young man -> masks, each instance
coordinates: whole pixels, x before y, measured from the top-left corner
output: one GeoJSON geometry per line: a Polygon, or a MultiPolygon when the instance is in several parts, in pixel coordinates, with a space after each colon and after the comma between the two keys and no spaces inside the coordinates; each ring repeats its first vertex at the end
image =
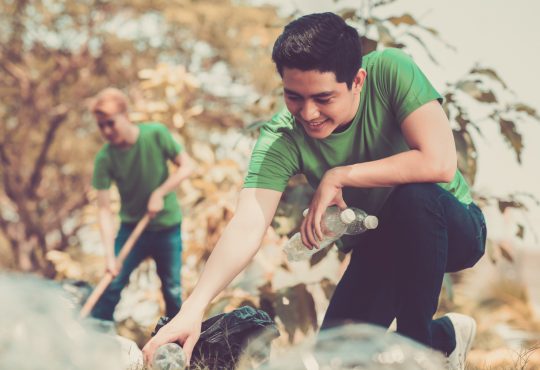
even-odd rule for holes
{"type": "Polygon", "coordinates": [[[120,299],[121,290],[128,284],[130,273],[147,257],[155,259],[158,275],[161,280],[167,315],[174,315],[179,311],[181,304],[180,272],[182,247],[180,225],[182,217],[180,208],[174,191],[180,182],[191,174],[193,166],[190,157],[172,137],[167,128],[160,123],[150,122],[136,125],[128,119],[128,99],[121,91],[113,88],[107,88],[96,96],[91,107],[102,135],[107,142],[96,155],[93,179],[93,185],[97,192],[98,216],[102,241],[106,252],[106,269],[115,277],[92,311],[92,316],[106,320],[113,320],[113,312],[120,299]],[[125,260],[123,266],[118,265],[115,258],[138,222],[146,213],[152,219],[125,260]],[[109,188],[114,181],[120,193],[121,203],[120,215],[121,225],[115,239],[113,216],[111,210],[109,188]],[[178,168],[169,176],[168,165],[170,159],[178,168]]]}
{"type": "Polygon", "coordinates": [[[254,151],[235,215],[219,240],[196,287],[179,314],[143,348],[147,361],[158,346],[168,341],[180,341],[189,355],[199,335],[201,319],[206,306],[249,262],[256,252],[275,211],[290,176],[302,172],[316,191],[301,227],[302,239],[307,248],[316,247],[321,235],[321,216],[329,205],[356,206],[379,216],[379,227],[344,242],[353,246],[351,261],[332,298],[322,328],[346,321],[366,322],[388,327],[396,317],[398,332],[447,354],[451,369],[463,369],[466,354],[475,333],[475,322],[467,316],[452,313],[433,322],[444,273],[471,267],[483,255],[486,229],[482,213],[472,201],[467,184],[456,166],[457,158],[451,129],[440,103],[442,99],[412,60],[399,50],[389,49],[362,57],[359,34],[334,13],[308,15],[290,23],[275,43],[272,57],[282,78],[287,109],[277,114],[262,130],[254,151]]]}

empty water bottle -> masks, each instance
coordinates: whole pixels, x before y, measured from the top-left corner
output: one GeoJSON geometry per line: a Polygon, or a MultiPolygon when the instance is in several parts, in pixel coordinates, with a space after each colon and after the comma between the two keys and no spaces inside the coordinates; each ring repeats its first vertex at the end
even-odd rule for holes
{"type": "MultiPolygon", "coordinates": [[[[308,249],[302,242],[300,232],[298,232],[289,240],[284,249],[287,254],[287,258],[291,261],[297,261],[304,260],[331,244],[336,240],[341,237],[347,229],[348,224],[354,221],[355,215],[353,211],[349,209],[341,210],[335,206],[328,207],[321,220],[321,226],[323,234],[323,238],[319,243],[319,248],[308,249]]],[[[304,213],[305,217],[307,209],[304,213]]]]}
{"type": "Polygon", "coordinates": [[[378,218],[372,215],[368,215],[364,210],[358,208],[352,207],[347,208],[353,210],[355,217],[354,221],[348,224],[347,228],[344,234],[349,235],[355,235],[360,234],[368,230],[377,228],[378,224],[378,218]]]}
{"type": "MultiPolygon", "coordinates": [[[[323,234],[323,240],[320,241],[319,248],[308,249],[302,242],[300,232],[295,233],[285,246],[284,250],[289,261],[298,261],[305,260],[330,245],[344,234],[359,234],[369,229],[373,229],[377,227],[378,221],[377,217],[368,215],[363,211],[357,208],[348,208],[344,210],[340,210],[337,206],[328,207],[321,220],[321,226],[323,234]]],[[[304,218],[307,214],[308,210],[304,210],[304,218]]]]}
{"type": "Polygon", "coordinates": [[[156,350],[152,362],[152,370],[184,370],[186,367],[186,357],[183,350],[181,346],[176,343],[168,343],[161,346],[156,350]]]}

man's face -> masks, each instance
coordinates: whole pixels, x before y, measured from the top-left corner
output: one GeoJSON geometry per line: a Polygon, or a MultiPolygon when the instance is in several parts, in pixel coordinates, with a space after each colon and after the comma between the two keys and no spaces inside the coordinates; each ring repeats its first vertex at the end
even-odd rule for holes
{"type": "Polygon", "coordinates": [[[125,142],[129,121],[125,112],[119,112],[116,104],[110,104],[104,103],[95,114],[96,121],[102,135],[110,144],[117,146],[122,146],[125,142]]]}
{"type": "Polygon", "coordinates": [[[296,122],[302,125],[306,133],[312,138],[323,139],[327,137],[338,127],[349,123],[354,117],[358,108],[361,87],[363,82],[363,77],[360,82],[357,77],[350,90],[345,82],[337,83],[334,72],[320,72],[315,70],[303,71],[296,69],[284,68],[282,77],[285,102],[288,109],[295,118],[296,122]]]}

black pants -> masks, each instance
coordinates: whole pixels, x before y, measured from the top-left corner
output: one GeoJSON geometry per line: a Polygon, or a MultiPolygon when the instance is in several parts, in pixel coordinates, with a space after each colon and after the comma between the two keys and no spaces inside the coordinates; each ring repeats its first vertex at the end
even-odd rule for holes
{"type": "Polygon", "coordinates": [[[444,353],[451,353],[455,347],[455,333],[450,320],[445,317],[433,320],[436,311],[444,273],[458,271],[473,266],[484,253],[486,237],[485,219],[481,211],[474,203],[467,205],[460,203],[452,194],[435,184],[408,184],[397,187],[390,196],[379,216],[379,227],[356,237],[358,242],[352,252],[350,263],[343,277],[337,286],[323,322],[322,330],[344,322],[363,322],[388,327],[395,317],[399,333],[444,353]]]}

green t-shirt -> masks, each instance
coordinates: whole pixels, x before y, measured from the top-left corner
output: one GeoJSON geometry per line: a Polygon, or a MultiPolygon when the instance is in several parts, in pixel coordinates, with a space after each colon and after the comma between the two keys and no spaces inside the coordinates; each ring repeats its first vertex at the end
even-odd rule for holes
{"type": "MultiPolygon", "coordinates": [[[[278,113],[266,124],[261,128],[260,135],[253,151],[244,184],[244,188],[262,188],[282,191],[286,188],[289,178],[296,174],[303,173],[312,187],[316,188],[325,172],[334,167],[377,160],[409,150],[400,128],[401,123],[412,112],[421,106],[433,100],[442,102],[442,98],[415,63],[403,52],[398,49],[388,49],[367,54],[363,60],[363,68],[368,72],[361,94],[358,110],[351,124],[344,131],[335,133],[324,139],[315,139],[308,136],[301,125],[296,125],[293,116],[285,109],[278,113]]],[[[364,209],[369,213],[377,215],[391,192],[392,187],[364,188],[351,188],[343,188],[344,199],[348,205],[364,209]]],[[[438,185],[454,194],[462,203],[469,204],[472,200],[468,185],[458,169],[451,183],[441,183],[438,185]]]]}
{"type": "MultiPolygon", "coordinates": [[[[103,146],[96,156],[92,184],[98,190],[108,189],[114,181],[120,193],[121,203],[120,218],[123,223],[134,223],[139,221],[147,211],[147,205],[151,193],[169,177],[167,160],[173,160],[182,150],[181,145],[174,140],[166,126],[160,123],[150,122],[137,125],[140,130],[136,143],[128,148],[118,148],[108,143],[103,146]]],[[[170,192],[164,198],[164,208],[149,224],[148,229],[161,229],[180,223],[182,218],[181,212],[175,192],[170,192]]]]}

